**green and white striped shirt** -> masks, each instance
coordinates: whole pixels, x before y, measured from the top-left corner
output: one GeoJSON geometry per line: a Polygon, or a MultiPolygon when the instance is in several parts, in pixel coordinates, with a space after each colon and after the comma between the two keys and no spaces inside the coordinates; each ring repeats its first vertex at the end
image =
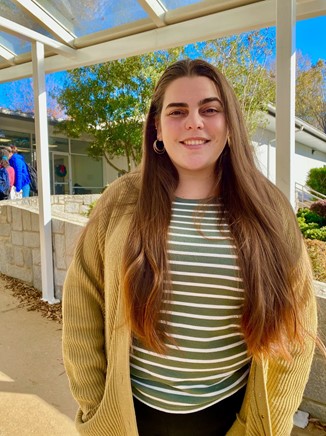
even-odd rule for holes
{"type": "Polygon", "coordinates": [[[161,311],[160,322],[167,324],[167,330],[174,342],[167,344],[167,355],[157,354],[143,347],[141,343],[135,339],[133,343],[130,362],[132,387],[134,396],[146,404],[159,410],[171,413],[188,413],[201,410],[214,404],[233,394],[246,384],[250,361],[243,335],[240,330],[240,321],[244,294],[232,238],[227,223],[222,220],[217,220],[217,209],[215,204],[202,205],[199,201],[176,199],[173,203],[168,238],[168,250],[172,289],[170,297],[165,293],[165,309],[161,311]]]}

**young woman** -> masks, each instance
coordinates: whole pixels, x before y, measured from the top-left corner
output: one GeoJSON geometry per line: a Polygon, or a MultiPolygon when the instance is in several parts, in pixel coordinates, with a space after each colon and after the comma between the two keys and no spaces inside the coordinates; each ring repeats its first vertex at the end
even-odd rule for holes
{"type": "Polygon", "coordinates": [[[290,435],[293,416],[300,403],[308,377],[314,350],[316,330],[316,311],[310,266],[293,211],[281,192],[259,172],[256,166],[239,104],[232,89],[224,77],[213,66],[202,60],[182,60],[168,67],[157,84],[146,121],[141,169],[116,180],[103,193],[79,242],[66,279],[63,295],[63,348],[65,364],[72,392],[79,405],[77,428],[82,435],[138,436],[290,435]]]}

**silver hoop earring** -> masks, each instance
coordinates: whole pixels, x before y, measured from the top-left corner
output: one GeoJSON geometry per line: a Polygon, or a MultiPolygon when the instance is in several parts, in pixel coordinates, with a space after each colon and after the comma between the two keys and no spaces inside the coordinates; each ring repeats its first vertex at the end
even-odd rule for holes
{"type": "Polygon", "coordinates": [[[164,154],[165,152],[164,144],[163,141],[161,141],[157,139],[158,140],[155,140],[153,144],[153,148],[155,152],[155,153],[160,154],[164,154]]]}

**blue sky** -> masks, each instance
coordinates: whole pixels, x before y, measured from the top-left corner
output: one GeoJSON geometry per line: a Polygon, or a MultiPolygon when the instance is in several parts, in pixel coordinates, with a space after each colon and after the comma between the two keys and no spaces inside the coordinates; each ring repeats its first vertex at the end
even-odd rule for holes
{"type": "MultiPolygon", "coordinates": [[[[326,16],[322,16],[307,20],[298,21],[296,27],[296,42],[297,50],[301,51],[303,55],[307,56],[314,65],[320,58],[326,61],[326,16]]],[[[27,92],[26,80],[21,82],[0,84],[0,107],[9,107],[8,100],[9,102],[20,98],[18,96],[27,92]],[[21,85],[24,83],[25,81],[25,85],[21,85]]],[[[62,78],[65,74],[59,73],[51,74],[52,78],[48,77],[51,81],[51,87],[52,89],[56,82],[61,85],[62,81],[62,78]]],[[[28,111],[28,108],[20,107],[21,110],[28,111]]]]}
{"type": "Polygon", "coordinates": [[[326,16],[323,16],[307,20],[298,21],[296,27],[296,42],[297,50],[301,50],[304,55],[308,55],[313,63],[317,63],[318,59],[324,59],[326,62],[326,16]]]}

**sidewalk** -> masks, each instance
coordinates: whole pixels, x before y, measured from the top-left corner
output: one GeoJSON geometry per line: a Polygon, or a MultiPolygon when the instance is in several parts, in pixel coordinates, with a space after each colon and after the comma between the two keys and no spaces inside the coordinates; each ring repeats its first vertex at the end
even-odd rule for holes
{"type": "MultiPolygon", "coordinates": [[[[1,412],[0,431],[0,436],[78,436],[73,423],[77,407],[70,393],[61,355],[61,341],[62,325],[54,321],[43,317],[39,312],[29,311],[24,307],[19,307],[19,300],[13,296],[11,290],[5,288],[6,283],[0,276],[0,408],[1,412]]],[[[294,429],[291,436],[325,436],[325,431],[316,428],[310,424],[306,429],[294,429]]]]}
{"type": "Polygon", "coordinates": [[[62,326],[56,322],[42,317],[40,313],[18,307],[19,301],[4,287],[5,283],[0,277],[0,407],[1,413],[0,436],[74,436],[78,434],[75,429],[73,421],[77,406],[70,393],[61,355],[61,340],[62,326]]]}

